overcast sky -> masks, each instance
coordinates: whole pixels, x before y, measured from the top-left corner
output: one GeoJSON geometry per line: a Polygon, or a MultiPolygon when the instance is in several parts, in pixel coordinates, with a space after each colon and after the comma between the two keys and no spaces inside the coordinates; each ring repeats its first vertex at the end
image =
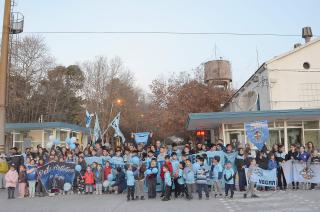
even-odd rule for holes
{"type": "MultiPolygon", "coordinates": [[[[316,0],[301,1],[295,0],[271,0],[265,1],[239,0],[202,0],[112,0],[16,0],[18,4],[17,9],[25,15],[25,32],[44,31],[169,31],[192,32],[218,32],[261,33],[301,34],[301,28],[305,26],[311,26],[314,34],[320,35],[320,18],[319,13],[320,1],[316,0]]],[[[240,87],[257,68],[257,57],[256,50],[258,50],[260,64],[264,61],[293,48],[294,43],[303,42],[301,37],[234,36],[226,35],[184,35],[98,34],[45,34],[44,36],[51,52],[59,64],[68,65],[94,58],[99,55],[104,55],[108,57],[118,56],[122,58],[128,68],[134,72],[138,86],[147,89],[152,79],[172,72],[187,71],[198,66],[205,61],[215,58],[215,45],[217,58],[222,57],[231,61],[235,88],[240,87]]],[[[1,20],[2,18],[4,0],[0,0],[1,6],[1,20]]]]}

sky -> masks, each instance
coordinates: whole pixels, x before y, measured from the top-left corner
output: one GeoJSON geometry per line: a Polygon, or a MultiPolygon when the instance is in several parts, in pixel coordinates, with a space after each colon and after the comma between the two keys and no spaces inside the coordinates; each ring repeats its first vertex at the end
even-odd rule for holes
{"type": "MultiPolygon", "coordinates": [[[[25,17],[25,36],[27,32],[60,31],[163,31],[188,32],[222,32],[255,33],[301,34],[302,27],[311,25],[314,35],[320,35],[320,18],[319,13],[320,1],[316,0],[301,1],[297,0],[233,0],[145,0],[16,0],[17,4],[16,10],[23,13],[25,17]]],[[[294,43],[304,42],[301,36],[293,37],[247,36],[213,35],[174,35],[126,34],[42,34],[51,52],[56,59],[57,63],[66,66],[95,58],[102,55],[111,58],[115,56],[121,57],[127,67],[134,73],[136,80],[136,85],[147,90],[152,80],[158,77],[169,75],[173,72],[188,71],[209,60],[221,57],[230,61],[232,65],[233,79],[233,86],[238,89],[255,71],[261,63],[293,48],[294,43]]],[[[2,21],[4,0],[0,0],[0,17],[2,21]]]]}

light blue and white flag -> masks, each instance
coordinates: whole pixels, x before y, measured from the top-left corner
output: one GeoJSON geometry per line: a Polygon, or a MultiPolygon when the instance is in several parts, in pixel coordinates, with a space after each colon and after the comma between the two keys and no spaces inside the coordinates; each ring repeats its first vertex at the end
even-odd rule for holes
{"type": "MultiPolygon", "coordinates": [[[[252,174],[251,179],[255,179],[257,185],[261,186],[276,187],[277,185],[277,170],[276,168],[271,170],[265,170],[260,168],[256,168],[251,174],[252,174]]],[[[248,169],[249,168],[245,168],[245,171],[247,177],[248,169]]],[[[247,179],[247,183],[249,183],[248,180],[250,179],[247,179]]]]}
{"type": "Polygon", "coordinates": [[[89,128],[91,123],[92,117],[91,119],[91,114],[87,111],[89,110],[86,110],[85,119],[85,124],[87,128],[89,128]]]}
{"type": "Polygon", "coordinates": [[[257,121],[255,122],[245,123],[245,127],[246,133],[248,140],[260,150],[262,150],[262,149],[269,137],[269,134],[268,123],[265,119],[264,121],[257,121]]]}
{"type": "Polygon", "coordinates": [[[150,133],[148,132],[141,132],[139,133],[134,133],[134,137],[135,141],[137,144],[142,143],[147,143],[148,141],[148,140],[150,133]]]}
{"type": "Polygon", "coordinates": [[[100,137],[101,139],[101,129],[100,127],[98,118],[97,113],[95,113],[96,119],[95,119],[94,134],[94,140],[97,141],[100,137]]]}
{"type": "Polygon", "coordinates": [[[120,129],[119,124],[120,126],[120,113],[117,114],[117,115],[109,125],[110,126],[115,130],[115,137],[117,136],[121,137],[121,139],[123,143],[125,142],[125,138],[123,134],[120,129]]]}
{"type": "Polygon", "coordinates": [[[281,165],[283,169],[285,178],[287,183],[296,182],[300,182],[304,183],[309,182],[313,183],[318,184],[320,183],[320,163],[302,163],[297,161],[289,160],[282,164],[281,165]]]}

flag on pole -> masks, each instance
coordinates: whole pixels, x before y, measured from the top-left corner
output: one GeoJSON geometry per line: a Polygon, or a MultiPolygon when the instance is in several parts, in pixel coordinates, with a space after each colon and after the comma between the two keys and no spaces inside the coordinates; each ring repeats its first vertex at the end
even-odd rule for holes
{"type": "Polygon", "coordinates": [[[125,142],[125,138],[122,132],[121,131],[119,126],[120,122],[120,113],[117,114],[117,115],[109,125],[110,126],[115,130],[115,136],[117,136],[121,137],[121,139],[123,143],[125,142]]]}
{"type": "Polygon", "coordinates": [[[96,119],[95,119],[94,134],[94,140],[97,141],[100,137],[101,139],[101,129],[100,127],[98,118],[97,113],[95,113],[96,119]]]}
{"type": "Polygon", "coordinates": [[[90,114],[89,114],[88,110],[86,110],[85,119],[85,124],[88,129],[90,127],[91,119],[92,119],[90,114]]]}

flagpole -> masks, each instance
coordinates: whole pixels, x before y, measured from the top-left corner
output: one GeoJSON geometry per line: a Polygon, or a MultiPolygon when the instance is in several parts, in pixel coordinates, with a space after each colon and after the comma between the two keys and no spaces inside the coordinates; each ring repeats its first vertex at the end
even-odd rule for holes
{"type": "Polygon", "coordinates": [[[91,139],[90,143],[92,144],[92,134],[91,127],[89,127],[90,139],[91,139]]]}

